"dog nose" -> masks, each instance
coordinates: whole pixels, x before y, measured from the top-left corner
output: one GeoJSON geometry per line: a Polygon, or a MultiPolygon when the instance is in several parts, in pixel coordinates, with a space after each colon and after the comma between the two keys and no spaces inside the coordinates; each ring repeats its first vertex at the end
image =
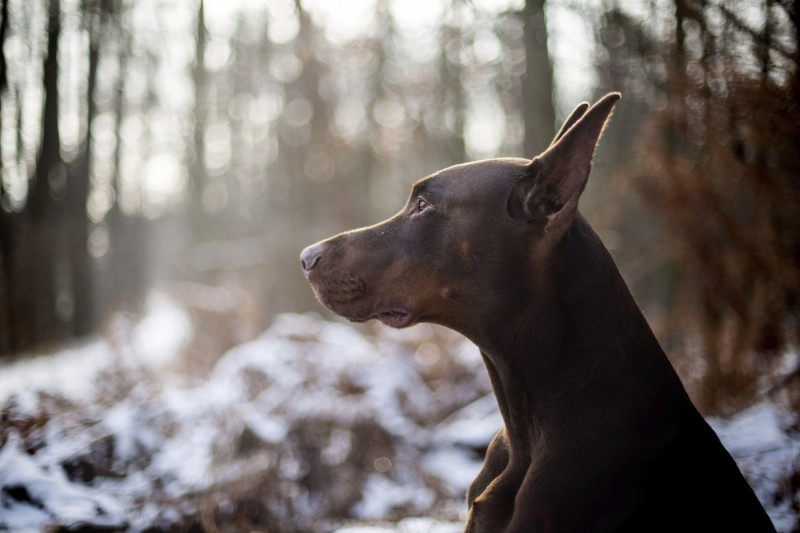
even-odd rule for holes
{"type": "Polygon", "coordinates": [[[322,246],[319,244],[314,244],[307,247],[301,252],[300,257],[301,265],[306,276],[318,263],[322,254],[322,246]]]}

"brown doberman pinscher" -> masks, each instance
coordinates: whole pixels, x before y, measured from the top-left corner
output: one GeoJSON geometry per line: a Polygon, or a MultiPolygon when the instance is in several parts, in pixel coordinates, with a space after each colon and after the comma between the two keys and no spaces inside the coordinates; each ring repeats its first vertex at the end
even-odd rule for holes
{"type": "Polygon", "coordinates": [[[449,167],[417,182],[404,209],[383,223],[338,235],[302,250],[302,267],[321,304],[355,322],[375,318],[398,329],[420,322],[438,323],[462,333],[480,348],[505,424],[490,444],[483,468],[468,490],[469,515],[465,531],[472,533],[533,532],[775,531],[771,521],[735,463],[693,404],[631,295],[607,249],[576,208],[590,171],[594,149],[620,94],[611,93],[592,106],[579,105],[546,151],[532,160],[514,158],[492,159],[449,167]]]}

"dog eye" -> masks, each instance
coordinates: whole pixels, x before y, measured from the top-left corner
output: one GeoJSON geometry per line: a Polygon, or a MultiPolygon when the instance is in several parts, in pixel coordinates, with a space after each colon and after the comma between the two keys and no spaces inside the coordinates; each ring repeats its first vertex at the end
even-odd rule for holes
{"type": "Polygon", "coordinates": [[[428,206],[428,202],[422,198],[418,198],[417,201],[417,212],[421,212],[427,208],[428,206]]]}

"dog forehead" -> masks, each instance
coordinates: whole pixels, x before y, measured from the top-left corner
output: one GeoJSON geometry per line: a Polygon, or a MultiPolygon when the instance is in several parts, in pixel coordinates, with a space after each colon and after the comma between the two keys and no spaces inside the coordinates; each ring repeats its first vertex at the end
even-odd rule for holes
{"type": "Polygon", "coordinates": [[[417,182],[412,190],[416,194],[426,193],[435,197],[441,197],[453,199],[461,197],[468,197],[478,194],[482,195],[505,191],[512,184],[522,176],[531,160],[521,158],[496,158],[460,164],[445,168],[417,182]]]}

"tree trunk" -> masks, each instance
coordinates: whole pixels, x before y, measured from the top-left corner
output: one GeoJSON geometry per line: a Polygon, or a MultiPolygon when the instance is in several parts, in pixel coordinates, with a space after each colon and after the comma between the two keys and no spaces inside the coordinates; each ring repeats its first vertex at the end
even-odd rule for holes
{"type": "Polygon", "coordinates": [[[544,150],[549,144],[555,133],[555,116],[553,100],[553,73],[547,45],[547,29],[545,11],[546,0],[527,0],[522,11],[526,58],[526,71],[522,81],[522,102],[525,131],[524,142],[524,156],[532,157],[544,150]]]}
{"type": "Polygon", "coordinates": [[[197,22],[195,40],[195,62],[193,72],[195,89],[194,130],[194,155],[190,165],[191,172],[189,178],[189,213],[192,232],[192,237],[194,244],[201,242],[209,238],[206,213],[203,204],[203,193],[208,184],[208,175],[205,163],[205,145],[206,121],[209,105],[209,97],[208,93],[209,77],[205,67],[206,29],[204,19],[204,0],[200,0],[197,16],[197,22]]]}
{"type": "Polygon", "coordinates": [[[118,67],[118,77],[116,81],[113,107],[114,111],[114,136],[118,141],[114,149],[113,162],[113,180],[114,200],[105,218],[108,229],[109,241],[108,260],[102,290],[98,293],[103,299],[99,303],[99,314],[104,316],[125,305],[127,295],[132,285],[132,267],[133,244],[126,230],[128,220],[121,208],[123,191],[121,175],[122,141],[121,127],[124,115],[125,91],[125,84],[128,74],[127,58],[130,50],[130,36],[124,28],[124,21],[120,21],[116,29],[120,46],[117,57],[118,67]]]}
{"type": "Polygon", "coordinates": [[[792,27],[794,31],[794,39],[795,43],[794,52],[794,68],[792,86],[794,98],[794,102],[800,102],[800,0],[794,0],[791,4],[791,9],[787,10],[792,27]]]}
{"type": "MultiPolygon", "coordinates": [[[[10,239],[11,235],[10,227],[12,214],[6,211],[6,192],[4,187],[2,171],[2,143],[0,143],[0,356],[10,352],[12,348],[11,325],[9,307],[11,299],[11,284],[9,278],[11,255],[10,239]]],[[[0,7],[0,134],[3,130],[2,121],[2,98],[7,86],[6,64],[5,56],[2,52],[8,25],[8,6],[9,0],[2,0],[0,7]]]]}
{"type": "MultiPolygon", "coordinates": [[[[442,28],[440,37],[441,59],[440,67],[442,80],[442,91],[446,97],[444,113],[452,110],[453,120],[453,133],[447,136],[444,145],[447,160],[444,165],[460,163],[466,160],[466,149],[464,135],[466,104],[462,76],[463,67],[457,62],[450,61],[445,50],[448,41],[456,41],[459,51],[464,47],[463,38],[463,28],[457,25],[442,28]]],[[[446,118],[442,115],[441,119],[444,123],[446,118]]]]}
{"type": "MultiPolygon", "coordinates": [[[[35,168],[35,176],[29,190],[25,210],[29,220],[28,233],[20,242],[24,242],[27,250],[17,266],[21,275],[18,281],[31,285],[20,292],[25,301],[16,302],[21,308],[14,311],[24,313],[29,320],[30,336],[33,342],[52,341],[64,333],[56,312],[56,277],[63,273],[64,259],[57,248],[61,242],[58,232],[62,228],[60,212],[61,201],[66,185],[66,175],[60,152],[58,105],[58,54],[60,31],[60,0],[51,0],[49,11],[47,54],[43,68],[44,101],[41,142],[35,168]]],[[[68,318],[71,313],[70,302],[64,299],[61,304],[61,317],[68,318]]]]}
{"type": "MultiPolygon", "coordinates": [[[[9,10],[8,5],[10,0],[2,0],[0,7],[0,50],[3,50],[3,47],[8,26],[8,16],[9,10]]],[[[7,66],[4,53],[0,53],[0,94],[4,91],[7,85],[7,76],[6,72],[7,66]]]]}
{"type": "Polygon", "coordinates": [[[74,306],[72,321],[72,335],[77,336],[89,335],[94,329],[94,278],[91,258],[88,250],[89,224],[87,209],[87,202],[90,186],[92,142],[91,126],[97,111],[95,99],[97,72],[100,45],[97,15],[87,11],[86,15],[89,19],[89,65],[87,85],[87,133],[81,148],[81,154],[71,172],[67,194],[67,214],[71,284],[71,289],[74,306]]]}

